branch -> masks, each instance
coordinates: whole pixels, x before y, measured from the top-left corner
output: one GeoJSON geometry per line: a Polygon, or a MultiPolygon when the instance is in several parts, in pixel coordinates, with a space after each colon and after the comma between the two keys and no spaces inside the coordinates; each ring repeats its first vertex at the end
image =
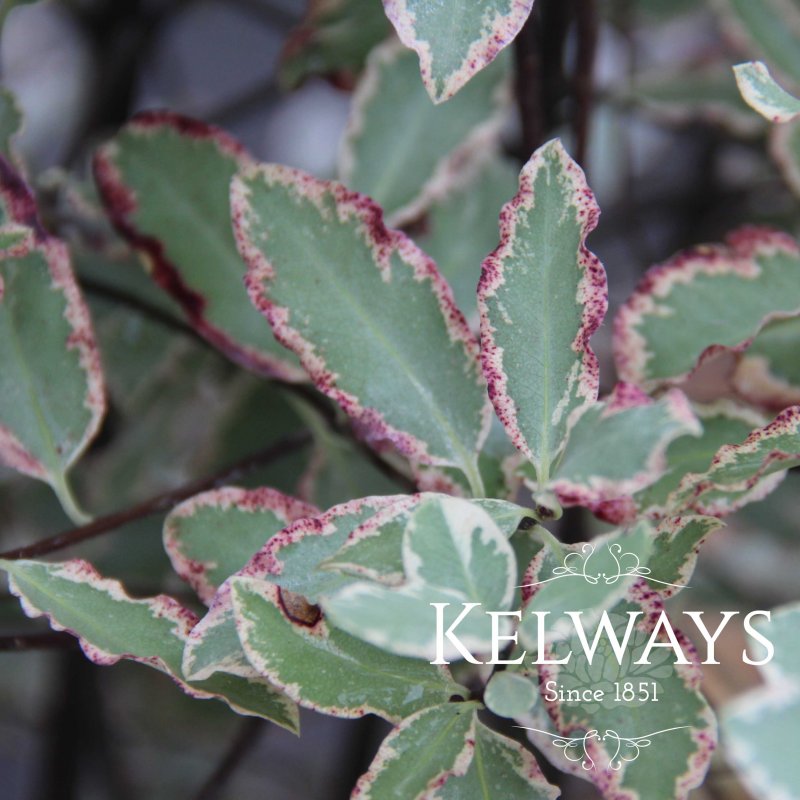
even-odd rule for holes
{"type": "Polygon", "coordinates": [[[239,479],[243,475],[256,468],[278,460],[311,442],[311,437],[308,431],[288,436],[209,477],[187,483],[180,487],[160,494],[133,506],[97,519],[89,523],[27,546],[10,550],[0,554],[0,558],[11,560],[39,557],[71,546],[114,530],[128,523],[148,516],[167,511],[182,501],[199,493],[239,479]]]}
{"type": "Polygon", "coordinates": [[[575,139],[575,154],[577,162],[585,169],[590,129],[590,124],[593,100],[593,75],[598,32],[596,0],[577,0],[576,7],[577,56],[574,79],[574,91],[576,106],[573,124],[575,139]]]}

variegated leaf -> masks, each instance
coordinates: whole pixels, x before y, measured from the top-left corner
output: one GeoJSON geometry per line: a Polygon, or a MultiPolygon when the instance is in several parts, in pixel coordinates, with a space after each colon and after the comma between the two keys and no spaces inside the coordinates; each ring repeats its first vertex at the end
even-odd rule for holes
{"type": "Polygon", "coordinates": [[[297,519],[316,516],[319,512],[315,507],[269,488],[251,489],[226,487],[203,493],[181,503],[165,519],[163,534],[165,549],[177,573],[193,587],[202,601],[209,603],[224,580],[237,572],[259,551],[272,536],[297,519]]]}
{"type": "Polygon", "coordinates": [[[433,257],[442,273],[452,287],[457,304],[465,313],[471,324],[477,321],[475,288],[479,278],[481,261],[497,244],[497,220],[501,207],[517,189],[517,170],[511,161],[493,154],[485,163],[480,165],[472,177],[450,188],[443,196],[432,203],[428,211],[423,232],[414,238],[422,248],[433,257]]]}
{"type": "MultiPolygon", "coordinates": [[[[796,743],[800,734],[800,606],[796,603],[773,610],[769,626],[756,624],[760,635],[766,636],[774,645],[774,658],[761,669],[766,684],[728,703],[723,709],[720,720],[726,757],[733,766],[753,796],[773,800],[791,800],[800,796],[800,777],[796,762],[796,743]]],[[[755,642],[752,657],[762,658],[763,645],[755,642]]]]}
{"type": "Polygon", "coordinates": [[[607,400],[585,408],[571,425],[564,454],[555,467],[549,488],[555,492],[560,503],[565,506],[579,505],[589,508],[607,521],[617,524],[632,521],[638,514],[631,495],[658,480],[668,468],[667,451],[672,442],[688,436],[700,436],[701,428],[685,395],[678,390],[671,390],[656,402],[630,384],[618,384],[607,400]]]}
{"type": "Polygon", "coordinates": [[[50,483],[66,511],[76,522],[87,521],[70,492],[66,476],[69,469],[82,454],[99,429],[106,409],[105,386],[90,316],[73,273],[69,253],[63,242],[48,235],[39,223],[34,198],[18,174],[0,156],[0,219],[7,236],[0,264],[0,459],[3,463],[26,474],[50,483]]]}
{"type": "Polygon", "coordinates": [[[256,670],[302,705],[334,716],[356,718],[373,712],[393,721],[397,721],[419,710],[445,702],[453,695],[465,693],[444,670],[418,660],[392,656],[331,626],[315,606],[299,606],[291,593],[257,579],[238,577],[231,580],[232,599],[238,634],[246,655],[256,670]]]}
{"type": "Polygon", "coordinates": [[[482,362],[494,408],[516,447],[534,464],[539,483],[546,486],[551,474],[551,466],[564,449],[570,419],[575,412],[598,399],[598,363],[588,341],[603,320],[607,306],[606,276],[601,263],[585,246],[586,236],[596,227],[599,210],[581,170],[556,139],[538,150],[521,172],[519,194],[503,208],[500,220],[500,246],[484,261],[478,291],[481,326],[482,362]]]}
{"type": "Polygon", "coordinates": [[[796,119],[800,114],[800,100],[785,90],[773,79],[764,63],[760,62],[747,62],[733,67],[738,87],[744,100],[762,116],[774,123],[785,123],[796,119]]]}
{"type": "Polygon", "coordinates": [[[434,106],[420,84],[415,55],[393,39],[372,52],[355,94],[340,159],[340,178],[347,186],[373,198],[384,210],[391,225],[398,225],[417,218],[434,199],[440,196],[472,170],[475,163],[496,146],[508,104],[509,62],[504,58],[480,75],[454,100],[443,106],[434,106]]]}
{"type": "Polygon", "coordinates": [[[166,112],[143,112],[132,119],[113,140],[96,151],[93,171],[106,209],[118,231],[141,254],[154,280],[179,303],[191,325],[205,338],[235,362],[263,374],[296,381],[305,377],[293,356],[278,343],[248,301],[242,282],[246,270],[237,251],[230,223],[229,185],[234,173],[254,162],[237,141],[213,126],[166,112]]]}
{"type": "MultiPolygon", "coordinates": [[[[632,627],[622,660],[617,658],[607,637],[602,637],[590,664],[576,635],[547,649],[550,660],[563,659],[570,649],[574,654],[565,665],[540,665],[538,678],[543,688],[551,680],[566,691],[574,689],[602,690],[601,699],[552,701],[546,692],[542,694],[542,708],[534,711],[533,720],[524,723],[534,744],[555,766],[594,783],[604,797],[631,800],[687,800],[691,790],[702,783],[716,745],[715,716],[700,692],[701,673],[697,654],[688,639],[675,630],[675,642],[687,663],[675,663],[678,656],[671,647],[651,649],[646,663],[638,664],[664,608],[659,598],[639,583],[629,589],[629,596],[609,611],[609,620],[619,641],[623,641],[632,613],[639,613],[638,624],[632,627]],[[615,685],[629,683],[634,686],[634,698],[616,700],[615,685]],[[648,699],[639,695],[642,682],[648,688],[648,699]],[[652,701],[654,687],[659,701],[652,701]]],[[[663,625],[656,635],[659,644],[671,644],[663,625]]],[[[586,633],[589,643],[594,640],[594,630],[586,633]]]]}
{"type": "Polygon", "coordinates": [[[82,649],[88,658],[99,665],[112,665],[123,659],[130,659],[166,672],[188,695],[203,699],[215,697],[224,701],[237,712],[267,718],[294,732],[298,732],[299,720],[296,706],[287,696],[263,679],[246,680],[227,675],[216,676],[208,681],[187,681],[182,674],[181,661],[184,644],[197,619],[195,615],[166,594],[138,601],[129,597],[119,582],[103,578],[86,561],[74,560],[58,564],[30,561],[1,561],[0,567],[8,573],[10,590],[19,598],[28,617],[46,616],[54,629],[68,631],[79,638],[82,649]]]}
{"type": "Polygon", "coordinates": [[[525,575],[523,587],[526,604],[519,630],[520,642],[535,652],[545,642],[563,640],[573,633],[572,621],[565,612],[580,612],[584,627],[594,626],[600,616],[618,603],[626,594],[634,582],[649,571],[647,567],[654,545],[653,530],[647,522],[640,522],[630,533],[617,531],[595,538],[591,542],[544,548],[531,564],[525,575]],[[539,641],[539,618],[535,613],[547,614],[546,639],[539,641]]]}
{"type": "MultiPolygon", "coordinates": [[[[512,719],[526,717],[540,701],[540,697],[537,684],[528,677],[528,671],[524,669],[507,669],[502,672],[498,671],[494,672],[484,691],[484,701],[489,709],[499,716],[512,719]]],[[[520,655],[515,651],[507,658],[512,661],[520,655]]]]}
{"type": "Polygon", "coordinates": [[[462,4],[454,0],[432,3],[421,0],[383,0],[387,15],[393,24],[401,41],[418,54],[423,83],[435,104],[447,100],[457,92],[478,72],[490,64],[515,37],[530,14],[534,0],[488,0],[482,3],[462,4]]]}
{"type": "Polygon", "coordinates": [[[761,407],[777,411],[790,405],[800,403],[800,327],[800,316],[771,323],[763,329],[740,359],[732,379],[738,393],[752,403],[761,407]]]}
{"type": "Polygon", "coordinates": [[[614,322],[614,350],[620,379],[649,388],[681,381],[712,356],[723,351],[743,351],[768,321],[800,313],[800,252],[792,237],[767,229],[746,228],[729,235],[726,245],[705,245],[681,253],[666,262],[651,269],[619,312],[614,322]]]}
{"type": "MultiPolygon", "coordinates": [[[[462,614],[466,603],[481,604],[458,625],[458,638],[474,653],[489,652],[491,643],[491,619],[485,611],[506,611],[512,602],[517,574],[514,552],[507,538],[488,513],[475,503],[457,498],[443,497],[424,501],[414,512],[405,529],[402,545],[402,563],[405,580],[397,586],[370,581],[357,581],[321,598],[322,607],[334,624],[350,633],[390,652],[433,661],[436,657],[436,613],[431,603],[443,603],[442,618],[446,630],[462,614]]],[[[443,643],[444,659],[464,658],[450,640],[443,643]]],[[[508,620],[500,618],[501,628],[506,631],[508,620]]]]}
{"type": "Polygon", "coordinates": [[[478,720],[476,724],[474,754],[468,770],[463,776],[455,775],[448,778],[442,787],[433,792],[432,800],[492,800],[503,797],[531,800],[556,800],[560,795],[560,790],[546,781],[533,755],[517,742],[495,732],[478,720]]]}
{"type": "Polygon", "coordinates": [[[740,444],[753,429],[764,425],[767,421],[761,414],[727,400],[721,400],[709,405],[695,404],[692,409],[702,423],[702,431],[699,436],[683,437],[671,443],[666,454],[666,468],[663,475],[658,481],[635,494],[633,500],[640,513],[652,518],[656,518],[683,511],[676,493],[683,479],[688,475],[704,473],[711,465],[712,460],[721,447],[727,444],[740,444]]]}
{"type": "Polygon", "coordinates": [[[385,228],[380,209],[372,201],[336,183],[323,182],[301,172],[278,166],[263,165],[246,170],[234,179],[232,189],[234,224],[238,246],[249,267],[247,282],[252,301],[268,320],[279,339],[297,353],[319,389],[339,403],[372,442],[392,442],[404,455],[424,463],[457,466],[467,474],[476,493],[482,494],[476,459],[489,422],[484,385],[477,364],[477,345],[435,264],[402,233],[385,228]]]}
{"type": "Polygon", "coordinates": [[[283,86],[290,89],[295,88],[308,78],[318,75],[329,77],[336,85],[350,88],[363,67],[369,52],[391,33],[391,27],[381,6],[373,0],[310,0],[303,20],[289,35],[282,50],[279,71],[279,80],[283,86]]]}
{"type": "Polygon", "coordinates": [[[423,710],[402,721],[383,742],[368,771],[359,780],[351,796],[364,800],[433,800],[447,795],[440,795],[441,788],[450,778],[464,776],[472,763],[475,747],[478,704],[473,702],[463,703],[450,703],[423,710]]]}
{"type": "MultiPolygon", "coordinates": [[[[352,581],[352,577],[319,569],[322,562],[336,552],[354,529],[385,507],[407,501],[402,496],[369,498],[352,501],[333,508],[317,517],[298,520],[273,536],[236,575],[257,578],[274,583],[315,603],[320,592],[332,590],[352,581]]],[[[184,652],[183,665],[186,674],[192,678],[205,679],[217,672],[248,676],[255,673],[242,651],[236,631],[231,597],[230,580],[225,580],[213,598],[209,611],[191,633],[184,652]]]]}
{"type": "Polygon", "coordinates": [[[783,410],[770,424],[755,430],[740,444],[726,444],[719,449],[705,472],[685,475],[673,496],[674,507],[692,508],[699,513],[720,516],[730,513],[746,503],[761,499],[785,476],[785,471],[800,464],[800,406],[793,406],[783,410]]]}

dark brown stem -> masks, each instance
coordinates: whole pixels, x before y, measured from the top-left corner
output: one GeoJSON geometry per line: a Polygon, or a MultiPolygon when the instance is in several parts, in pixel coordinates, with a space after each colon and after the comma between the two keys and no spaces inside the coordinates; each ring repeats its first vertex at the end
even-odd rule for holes
{"type": "Polygon", "coordinates": [[[527,160],[532,152],[544,141],[544,122],[541,72],[542,68],[539,44],[540,32],[540,22],[538,9],[533,11],[514,42],[515,68],[515,91],[522,129],[522,151],[520,155],[523,160],[527,160]]]}
{"type": "Polygon", "coordinates": [[[48,632],[0,636],[0,651],[5,652],[26,651],[44,649],[65,649],[77,647],[77,640],[67,633],[48,631],[48,632]]]}
{"type": "Polygon", "coordinates": [[[261,735],[266,729],[263,720],[255,718],[248,718],[243,721],[238,732],[219,764],[194,797],[197,800],[213,800],[219,797],[231,777],[257,743],[261,735]]]}
{"type": "Polygon", "coordinates": [[[182,501],[196,494],[236,480],[248,472],[282,458],[311,442],[311,436],[307,431],[288,436],[209,477],[187,483],[180,487],[160,494],[133,506],[96,519],[89,523],[27,546],[10,550],[0,554],[0,558],[12,560],[27,558],[36,558],[71,546],[114,530],[130,522],[155,514],[167,511],[182,501]]]}
{"type": "Polygon", "coordinates": [[[585,169],[590,130],[590,125],[593,100],[593,80],[598,31],[596,0],[575,0],[576,10],[577,55],[574,79],[574,92],[576,105],[573,123],[575,139],[575,158],[585,169]]]}

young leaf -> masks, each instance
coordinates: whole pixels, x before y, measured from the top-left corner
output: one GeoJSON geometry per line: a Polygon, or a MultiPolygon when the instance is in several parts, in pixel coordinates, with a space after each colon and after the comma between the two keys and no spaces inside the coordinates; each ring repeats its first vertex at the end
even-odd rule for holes
{"type": "Polygon", "coordinates": [[[678,390],[671,390],[656,402],[630,384],[618,384],[605,402],[586,407],[571,425],[564,454],[556,466],[549,486],[564,506],[579,505],[589,508],[607,521],[618,525],[636,518],[636,505],[629,499],[632,494],[658,480],[666,471],[668,464],[666,454],[671,443],[687,436],[698,437],[702,430],[685,395],[678,390]]]}
{"type": "Polygon", "coordinates": [[[787,235],[767,229],[745,228],[729,235],[725,245],[705,245],[681,253],[647,273],[633,294],[618,313],[614,323],[614,353],[620,379],[649,388],[681,381],[719,351],[744,351],[759,331],[772,320],[800,313],[800,252],[796,243],[787,235]]]}
{"type": "Polygon", "coordinates": [[[213,126],[166,112],[144,112],[133,118],[115,138],[97,151],[94,161],[94,175],[106,209],[119,232],[143,256],[155,281],[179,303],[193,328],[232,360],[257,372],[287,380],[302,380],[305,376],[289,352],[279,345],[249,302],[242,283],[245,270],[235,245],[230,220],[229,189],[232,176],[241,168],[252,164],[252,160],[237,141],[213,126]]]}
{"type": "MultiPolygon", "coordinates": [[[[481,604],[457,626],[459,639],[473,652],[489,652],[491,644],[491,619],[484,611],[505,611],[513,599],[516,568],[514,553],[508,539],[488,513],[475,503],[457,498],[442,497],[425,501],[414,512],[403,534],[402,560],[405,582],[396,587],[370,581],[357,581],[321,598],[322,607],[333,623],[355,636],[393,653],[432,660],[436,658],[436,615],[431,603],[445,603],[442,612],[445,630],[459,617],[466,603],[481,604]]],[[[442,644],[446,659],[464,657],[449,640],[442,644]]]]}
{"type": "MultiPolygon", "coordinates": [[[[556,800],[560,795],[558,788],[547,783],[533,755],[517,742],[495,732],[478,720],[476,724],[474,754],[468,770],[463,776],[453,775],[431,796],[437,800],[492,800],[503,797],[531,800],[556,800]]],[[[501,676],[505,673],[496,673],[501,676]]]]}
{"type": "Polygon", "coordinates": [[[318,75],[327,76],[338,86],[350,88],[363,67],[369,52],[390,34],[391,27],[381,6],[373,0],[311,0],[303,20],[289,35],[282,50],[279,68],[279,78],[281,85],[291,90],[310,77],[318,75]]]}
{"type": "MultiPolygon", "coordinates": [[[[774,658],[761,670],[767,683],[724,706],[720,720],[726,756],[754,797],[791,798],[800,796],[800,781],[796,761],[796,743],[800,734],[800,634],[800,603],[775,609],[771,616],[768,637],[775,647],[774,658]]],[[[753,657],[758,659],[763,651],[761,645],[756,645],[753,657]]]]}
{"type": "Polygon", "coordinates": [[[454,100],[443,106],[434,106],[420,84],[415,55],[393,39],[372,52],[367,68],[354,96],[350,118],[340,157],[340,178],[347,186],[373,198],[384,210],[391,225],[399,225],[414,219],[437,197],[458,181],[497,143],[508,103],[508,64],[505,58],[479,76],[454,100]]]}
{"type": "Polygon", "coordinates": [[[737,84],[743,98],[750,106],[767,119],[775,123],[783,123],[792,121],[800,115],[800,101],[781,87],[771,76],[765,64],[761,62],[749,62],[733,66],[737,84]]]}
{"type": "Polygon", "coordinates": [[[449,99],[479,72],[494,60],[498,55],[516,36],[531,12],[534,0],[494,0],[466,5],[450,0],[444,2],[430,3],[419,0],[383,0],[387,15],[394,26],[401,41],[418,54],[423,83],[432,100],[437,104],[449,99]]]}
{"type": "Polygon", "coordinates": [[[770,424],[755,430],[740,444],[726,444],[719,449],[706,472],[685,475],[673,496],[675,507],[688,507],[702,514],[718,516],[730,513],[746,503],[761,499],[785,476],[785,471],[800,464],[800,406],[793,406],[784,410],[770,424]]]}
{"type": "Polygon", "coordinates": [[[193,613],[165,594],[142,600],[131,599],[118,581],[103,578],[86,561],[75,560],[59,564],[30,561],[1,561],[0,567],[8,573],[10,591],[18,597],[28,617],[46,616],[54,629],[67,631],[78,637],[83,651],[90,660],[101,665],[112,665],[123,659],[131,659],[165,672],[189,695],[202,699],[217,697],[240,713],[267,718],[294,732],[298,732],[299,722],[296,705],[265,680],[248,681],[228,676],[216,676],[210,681],[200,682],[186,681],[181,670],[181,660],[184,644],[197,619],[193,613]]]}
{"type": "Polygon", "coordinates": [[[478,368],[476,343],[434,263],[400,232],[385,229],[380,209],[366,197],[285,167],[265,165],[248,169],[235,178],[232,185],[234,224],[238,246],[249,267],[247,282],[252,301],[269,321],[279,339],[298,355],[319,389],[338,402],[371,441],[391,441],[404,455],[424,463],[453,465],[463,469],[478,494],[481,489],[476,460],[489,420],[483,381],[478,368]]]}
{"type": "Polygon", "coordinates": [[[495,672],[486,687],[483,700],[491,711],[499,716],[510,718],[518,718],[526,716],[539,701],[539,693],[537,685],[525,675],[516,670],[509,669],[502,672],[495,672]]]}
{"type": "Polygon", "coordinates": [[[225,579],[239,571],[249,560],[275,534],[295,520],[318,515],[318,510],[312,506],[268,488],[247,490],[234,487],[227,487],[203,493],[181,503],[166,518],[163,531],[164,547],[177,573],[191,585],[201,599],[208,604],[225,579]]]}
{"type": "Polygon", "coordinates": [[[17,175],[1,157],[0,196],[7,240],[0,262],[0,403],[0,461],[21,472],[50,483],[66,511],[76,522],[87,521],[72,496],[65,476],[99,430],[106,408],[105,387],[91,320],[72,270],[68,249],[62,242],[46,234],[39,224],[32,194],[17,175]]]}
{"type": "Polygon", "coordinates": [[[246,655],[257,671],[302,705],[335,716],[352,718],[373,712],[395,722],[419,710],[445,702],[453,695],[463,692],[444,670],[415,659],[397,658],[330,626],[322,616],[297,618],[282,589],[257,579],[238,577],[231,580],[232,599],[238,634],[246,655]]]}
{"type": "Polygon", "coordinates": [[[521,173],[519,194],[503,208],[500,219],[500,246],[484,261],[478,291],[481,326],[482,363],[494,409],[517,448],[534,464],[540,485],[549,482],[550,468],[565,446],[570,417],[574,412],[598,399],[598,363],[588,341],[603,320],[607,306],[606,276],[601,263],[585,246],[586,236],[596,227],[599,210],[579,166],[569,157],[557,139],[538,149],[521,173]]]}
{"type": "Polygon", "coordinates": [[[450,778],[465,775],[474,757],[478,703],[463,703],[450,703],[423,710],[404,720],[384,740],[368,771],[359,779],[352,796],[364,800],[433,800],[439,796],[440,787],[450,778]]]}
{"type": "Polygon", "coordinates": [[[738,393],[748,401],[761,407],[777,411],[791,405],[800,403],[800,359],[796,356],[800,350],[800,317],[774,321],[763,329],[740,359],[732,379],[738,393]]]}

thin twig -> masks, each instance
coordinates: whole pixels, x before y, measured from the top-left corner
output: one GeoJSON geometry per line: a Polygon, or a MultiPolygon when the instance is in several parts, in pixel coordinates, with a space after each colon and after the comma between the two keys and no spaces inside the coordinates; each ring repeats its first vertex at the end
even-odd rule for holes
{"type": "Polygon", "coordinates": [[[196,494],[238,479],[248,472],[284,457],[311,442],[311,435],[306,431],[288,436],[209,477],[189,482],[175,489],[159,494],[131,507],[99,518],[89,523],[27,546],[10,550],[0,554],[0,558],[11,560],[39,557],[71,546],[114,530],[130,522],[171,509],[180,502],[196,494]]]}
{"type": "Polygon", "coordinates": [[[593,77],[598,31],[596,0],[576,0],[577,54],[574,79],[574,91],[576,106],[573,124],[575,139],[575,158],[585,169],[588,148],[593,97],[593,77]]]}
{"type": "Polygon", "coordinates": [[[74,637],[66,633],[49,631],[39,633],[21,634],[0,636],[0,651],[8,652],[47,649],[66,649],[76,647],[78,642],[74,637]]]}
{"type": "Polygon", "coordinates": [[[194,797],[194,800],[213,800],[218,797],[231,777],[259,740],[261,734],[267,729],[263,720],[251,717],[243,721],[235,737],[218,765],[194,797]]]}

